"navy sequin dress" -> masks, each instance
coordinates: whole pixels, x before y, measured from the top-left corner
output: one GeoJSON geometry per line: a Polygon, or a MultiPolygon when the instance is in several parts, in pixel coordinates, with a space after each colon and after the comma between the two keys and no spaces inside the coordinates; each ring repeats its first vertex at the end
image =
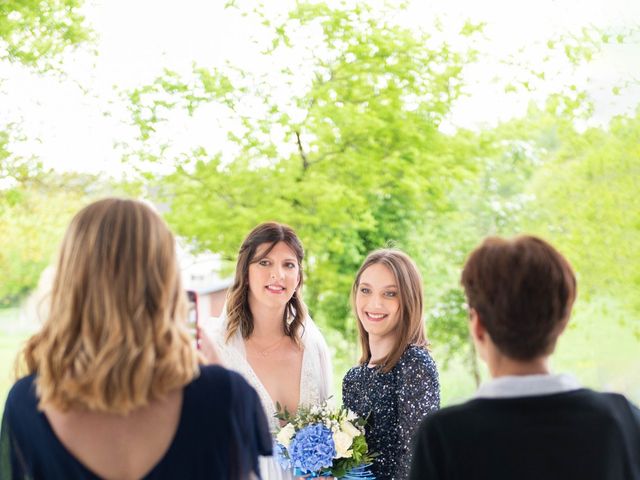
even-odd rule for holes
{"type": "Polygon", "coordinates": [[[368,417],[366,436],[370,451],[379,453],[372,467],[372,471],[378,480],[405,480],[409,473],[412,437],[420,422],[426,415],[440,408],[440,389],[436,365],[426,349],[412,345],[408,347],[394,368],[387,373],[382,373],[380,367],[370,367],[366,364],[360,365],[349,370],[343,380],[342,394],[344,406],[362,417],[368,417]]]}

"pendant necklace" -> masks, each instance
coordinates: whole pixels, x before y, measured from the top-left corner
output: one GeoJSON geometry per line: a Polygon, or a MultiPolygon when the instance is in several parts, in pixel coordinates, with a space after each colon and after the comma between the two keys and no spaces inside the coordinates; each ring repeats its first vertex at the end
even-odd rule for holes
{"type": "Polygon", "coordinates": [[[256,353],[264,358],[268,357],[276,348],[282,341],[285,337],[285,335],[284,335],[274,343],[264,348],[255,344],[255,340],[254,343],[254,347],[256,351],[256,353]]]}

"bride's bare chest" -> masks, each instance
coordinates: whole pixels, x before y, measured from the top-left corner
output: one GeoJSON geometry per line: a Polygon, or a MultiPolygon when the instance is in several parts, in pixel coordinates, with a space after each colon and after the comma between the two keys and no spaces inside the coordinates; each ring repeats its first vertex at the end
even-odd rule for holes
{"type": "Polygon", "coordinates": [[[287,406],[288,410],[296,411],[300,397],[300,388],[303,358],[303,350],[296,347],[278,349],[271,352],[267,355],[263,355],[260,351],[247,348],[246,353],[248,362],[256,375],[269,394],[273,401],[287,406]]]}

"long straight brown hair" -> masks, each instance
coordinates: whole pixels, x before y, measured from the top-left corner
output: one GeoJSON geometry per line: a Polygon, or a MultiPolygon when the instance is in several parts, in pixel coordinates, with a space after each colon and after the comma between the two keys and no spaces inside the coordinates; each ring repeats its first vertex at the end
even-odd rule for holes
{"type": "Polygon", "coordinates": [[[227,342],[239,328],[244,339],[249,338],[253,331],[253,315],[250,309],[248,300],[249,288],[248,274],[250,264],[257,262],[266,257],[278,242],[283,242],[295,253],[299,269],[299,281],[296,290],[286,306],[283,314],[282,323],[284,333],[298,343],[300,339],[299,331],[307,314],[307,308],[302,298],[303,274],[302,262],[304,257],[304,251],[301,243],[294,230],[289,226],[274,222],[267,222],[259,225],[250,232],[244,240],[239,250],[235,274],[234,282],[227,295],[226,308],[227,317],[226,338],[227,342]],[[270,246],[257,258],[256,253],[259,246],[265,244],[270,246]]]}
{"type": "Polygon", "coordinates": [[[391,351],[382,361],[382,372],[388,372],[393,369],[409,345],[414,345],[426,348],[428,344],[425,333],[423,318],[423,295],[422,278],[416,265],[408,255],[398,249],[378,249],[369,254],[358,271],[352,287],[351,296],[352,307],[357,320],[362,355],[359,362],[365,364],[371,360],[371,352],[369,344],[369,335],[364,328],[358,316],[356,305],[356,297],[362,273],[369,267],[375,264],[381,264],[388,268],[392,273],[398,288],[400,321],[398,325],[396,341],[391,351]]]}

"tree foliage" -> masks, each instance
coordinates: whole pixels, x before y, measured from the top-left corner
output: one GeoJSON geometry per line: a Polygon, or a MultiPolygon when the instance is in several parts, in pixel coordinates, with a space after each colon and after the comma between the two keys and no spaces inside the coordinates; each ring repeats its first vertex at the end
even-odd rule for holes
{"type": "Polygon", "coordinates": [[[189,79],[167,71],[153,83],[130,93],[133,122],[139,127],[139,147],[134,157],[143,162],[162,162],[177,165],[171,174],[157,178],[161,197],[171,205],[167,218],[178,233],[192,240],[199,248],[222,252],[232,259],[243,236],[256,224],[271,218],[291,224],[299,233],[308,251],[306,298],[317,320],[345,331],[349,290],[355,271],[368,251],[392,243],[411,252],[419,247],[413,240],[433,213],[447,208],[445,193],[455,181],[473,169],[464,142],[457,144],[437,128],[460,93],[462,68],[474,57],[472,49],[458,50],[393,22],[391,12],[359,5],[333,8],[323,4],[302,3],[281,23],[265,22],[274,34],[266,48],[275,59],[292,58],[274,74],[261,76],[229,66],[224,69],[195,68],[189,79]],[[171,112],[182,110],[191,114],[211,103],[227,116],[228,139],[235,147],[231,156],[199,146],[168,159],[169,145],[153,137],[171,112]],[[314,32],[311,41],[295,44],[303,32],[314,32]]]}
{"type": "Polygon", "coordinates": [[[574,103],[572,99],[552,94],[543,108],[532,106],[524,117],[510,120],[478,134],[477,176],[462,180],[448,195],[455,208],[441,214],[424,232],[425,243],[440,245],[441,252],[429,261],[424,261],[426,277],[441,280],[435,285],[425,284],[427,295],[437,299],[427,314],[433,341],[443,346],[444,361],[461,356],[478,378],[472,345],[468,342],[467,317],[463,295],[458,285],[460,272],[466,256],[483,237],[490,235],[536,234],[551,241],[572,263],[577,273],[579,288],[578,312],[585,309],[580,306],[615,300],[626,317],[625,324],[637,337],[640,333],[640,303],[637,296],[640,286],[637,268],[640,222],[636,196],[640,167],[639,134],[640,118],[638,114],[613,118],[607,126],[590,128],[580,133],[576,128],[576,117],[582,109],[566,108],[574,103]]]}
{"type": "Polygon", "coordinates": [[[90,37],[89,31],[84,23],[84,17],[79,11],[82,1],[78,0],[3,0],[0,4],[0,61],[6,60],[23,64],[29,66],[45,69],[67,49],[87,41],[90,37]]]}
{"type": "MultiPolygon", "coordinates": [[[[256,65],[229,63],[219,68],[196,64],[187,75],[165,69],[155,80],[128,93],[131,117],[138,137],[122,145],[127,160],[138,168],[150,196],[168,207],[166,216],[174,229],[197,249],[215,251],[232,261],[242,238],[256,224],[269,219],[289,223],[298,231],[307,249],[305,296],[314,316],[325,328],[331,347],[344,352],[352,349],[354,323],[349,317],[348,295],[355,271],[369,250],[391,244],[406,250],[419,264],[424,279],[428,335],[442,362],[461,357],[478,380],[478,370],[467,330],[467,316],[459,281],[460,269],[469,251],[487,235],[510,235],[529,232],[544,236],[560,248],[574,265],[579,277],[579,312],[603,312],[593,306],[612,305],[611,318],[628,318],[640,336],[637,262],[640,231],[637,203],[640,133],[640,113],[617,117],[606,126],[593,126],[594,103],[575,74],[566,84],[552,83],[600,56],[606,46],[638,42],[638,27],[615,32],[591,27],[553,37],[534,60],[525,48],[503,62],[519,73],[496,81],[504,85],[506,103],[516,94],[552,91],[542,103],[533,104],[524,116],[473,131],[441,128],[465,90],[465,67],[481,58],[475,38],[482,25],[465,24],[456,48],[439,39],[437,24],[425,32],[403,26],[396,15],[403,4],[368,5],[363,2],[301,3],[284,15],[238,9],[230,2],[230,11],[245,15],[256,34],[256,65]],[[182,144],[175,133],[184,128],[193,134],[182,144]]],[[[93,197],[113,188],[90,176],[56,174],[43,168],[35,158],[15,156],[11,146],[21,140],[18,123],[0,130],[0,269],[3,274],[0,305],[16,301],[34,285],[41,270],[51,257],[70,215],[93,197]]],[[[91,37],[79,12],[80,0],[10,0],[0,3],[0,60],[40,71],[52,69],[63,54],[91,37]]],[[[619,77],[609,89],[618,96],[635,80],[619,77]]],[[[356,360],[337,356],[334,363],[343,369],[356,360]]]]}
{"type": "MultiPolygon", "coordinates": [[[[16,143],[26,140],[21,132],[19,123],[9,118],[9,123],[0,127],[0,269],[3,279],[0,285],[0,306],[5,306],[19,300],[36,285],[41,272],[50,261],[62,231],[72,214],[85,200],[86,191],[81,176],[75,175],[61,176],[44,168],[36,157],[16,155],[13,148],[16,143]]],[[[0,5],[0,64],[14,63],[43,73],[55,68],[65,51],[73,48],[90,39],[90,33],[79,10],[82,2],[78,0],[1,0],[0,5]]]]}
{"type": "Polygon", "coordinates": [[[591,128],[564,139],[559,144],[547,169],[537,173],[530,188],[537,194],[536,210],[527,223],[526,227],[556,242],[571,260],[579,275],[580,295],[586,297],[611,295],[630,307],[636,313],[635,328],[640,333],[640,304],[637,293],[640,288],[640,273],[637,268],[637,259],[640,254],[640,213],[637,196],[640,186],[640,109],[634,115],[615,117],[606,128],[591,128]]]}
{"type": "MultiPolygon", "coordinates": [[[[320,3],[303,3],[279,21],[255,11],[268,40],[259,45],[271,62],[265,71],[229,64],[215,70],[196,65],[188,77],[166,69],[154,82],[130,92],[132,120],[139,133],[136,143],[128,146],[127,157],[154,183],[158,198],[170,206],[167,218],[179,234],[191,240],[196,249],[217,251],[232,259],[243,236],[256,224],[272,218],[293,225],[308,249],[306,298],[316,319],[350,337],[354,328],[348,314],[349,288],[358,265],[370,250],[392,243],[414,256],[424,275],[428,336],[446,361],[461,356],[478,382],[479,373],[467,328],[467,315],[458,275],[468,253],[486,235],[541,234],[556,244],[576,264],[583,292],[600,292],[600,283],[633,299],[639,283],[631,267],[634,250],[615,258],[617,246],[637,239],[637,219],[632,204],[637,186],[637,118],[618,118],[607,127],[594,127],[582,133],[575,126],[590,119],[594,111],[589,94],[573,85],[559,84],[542,105],[532,104],[526,115],[475,132],[462,130],[446,135],[440,127],[464,90],[463,69],[477,58],[473,48],[455,49],[431,36],[394,23],[393,7],[381,11],[361,5],[333,7],[320,3]],[[205,109],[219,120],[209,128],[226,132],[225,149],[199,143],[182,150],[166,138],[176,112],[196,123],[205,109]],[[158,175],[150,173],[160,165],[171,172],[158,175]]],[[[549,51],[555,55],[547,74],[562,68],[565,74],[597,56],[604,45],[628,40],[635,30],[616,37],[592,28],[550,40],[549,51]],[[556,61],[558,54],[568,61],[565,67],[556,61]]],[[[526,67],[513,88],[531,90],[547,81],[544,63],[540,72],[526,67]]],[[[480,27],[468,23],[463,32],[472,36],[480,27]]]]}
{"type": "Polygon", "coordinates": [[[0,201],[0,270],[2,274],[2,281],[0,285],[0,307],[13,305],[23,298],[37,285],[40,275],[46,266],[52,263],[64,231],[73,215],[83,206],[91,200],[112,190],[110,186],[95,176],[69,173],[61,174],[51,171],[42,171],[38,176],[33,176],[10,188],[3,189],[0,201]]]}

